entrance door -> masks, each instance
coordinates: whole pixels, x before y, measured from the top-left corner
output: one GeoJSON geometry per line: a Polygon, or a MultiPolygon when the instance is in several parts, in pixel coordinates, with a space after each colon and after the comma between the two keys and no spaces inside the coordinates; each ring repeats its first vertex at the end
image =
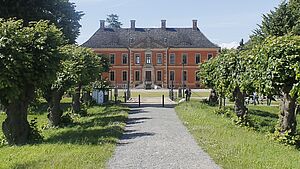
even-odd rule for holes
{"type": "Polygon", "coordinates": [[[148,81],[152,81],[151,75],[151,71],[146,71],[146,76],[145,80],[148,81]]]}

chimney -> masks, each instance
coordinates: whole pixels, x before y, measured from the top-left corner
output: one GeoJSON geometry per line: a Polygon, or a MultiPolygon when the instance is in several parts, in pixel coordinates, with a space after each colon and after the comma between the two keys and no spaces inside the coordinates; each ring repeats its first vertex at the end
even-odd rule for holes
{"type": "Polygon", "coordinates": [[[135,27],[135,20],[131,20],[130,23],[131,21],[131,29],[133,29],[134,31],[135,27]]]}
{"type": "Polygon", "coordinates": [[[100,29],[104,29],[105,27],[105,20],[100,20],[100,29]]]}
{"type": "Polygon", "coordinates": [[[166,29],[166,20],[161,20],[161,29],[166,29]]]}
{"type": "Polygon", "coordinates": [[[193,30],[198,30],[197,24],[197,20],[192,20],[193,22],[193,30]]]}

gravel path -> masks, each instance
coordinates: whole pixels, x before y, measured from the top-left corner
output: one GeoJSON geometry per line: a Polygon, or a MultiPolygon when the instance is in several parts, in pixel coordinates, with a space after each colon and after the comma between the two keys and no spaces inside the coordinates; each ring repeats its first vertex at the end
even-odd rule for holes
{"type": "Polygon", "coordinates": [[[187,169],[219,169],[220,167],[215,164],[210,158],[197,144],[191,135],[190,135],[177,116],[173,107],[171,106],[166,106],[170,108],[163,108],[158,104],[152,104],[139,108],[132,108],[125,130],[125,132],[116,149],[116,151],[113,157],[108,163],[108,168],[115,169],[142,169],[146,168],[148,169],[152,168],[159,169],[157,168],[166,169],[174,168],[187,169]]]}

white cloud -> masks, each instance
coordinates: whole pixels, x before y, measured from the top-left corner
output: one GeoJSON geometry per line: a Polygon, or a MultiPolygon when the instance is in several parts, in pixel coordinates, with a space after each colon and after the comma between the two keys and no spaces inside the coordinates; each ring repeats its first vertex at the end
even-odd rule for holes
{"type": "Polygon", "coordinates": [[[230,49],[235,48],[237,48],[239,45],[239,43],[235,41],[227,43],[221,43],[218,45],[222,48],[230,49]]]}

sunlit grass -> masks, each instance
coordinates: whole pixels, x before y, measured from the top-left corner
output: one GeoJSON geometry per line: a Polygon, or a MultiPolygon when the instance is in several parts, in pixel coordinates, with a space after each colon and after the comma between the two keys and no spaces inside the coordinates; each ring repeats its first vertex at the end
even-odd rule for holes
{"type": "Polygon", "coordinates": [[[201,147],[222,167],[226,169],[259,169],[263,168],[270,169],[288,169],[299,168],[300,151],[293,147],[282,145],[267,138],[266,134],[270,128],[274,127],[277,121],[277,117],[278,107],[254,106],[249,107],[250,112],[255,113],[251,116],[259,125],[264,130],[257,131],[235,125],[231,119],[215,114],[214,110],[218,108],[208,106],[196,101],[191,101],[191,102],[179,104],[176,108],[178,115],[201,147]],[[268,126],[261,125],[262,122],[268,126]]]}
{"type": "MultiPolygon", "coordinates": [[[[75,124],[62,128],[53,128],[42,130],[42,134],[46,140],[43,143],[32,145],[8,147],[8,146],[0,147],[0,168],[8,169],[15,168],[46,168],[68,168],[73,169],[80,168],[105,168],[107,160],[111,157],[117,142],[117,141],[122,134],[128,114],[128,108],[119,106],[108,105],[106,106],[96,106],[88,109],[88,116],[86,117],[75,118],[75,124]]],[[[29,119],[37,117],[39,129],[46,125],[48,121],[46,112],[34,114],[34,112],[29,114],[29,119]]],[[[6,114],[0,114],[0,123],[4,120],[6,114]]],[[[69,101],[64,100],[64,104],[69,104],[69,101]]],[[[0,135],[3,135],[1,130],[0,135]]],[[[67,110],[68,105],[66,105],[67,110]]]]}

